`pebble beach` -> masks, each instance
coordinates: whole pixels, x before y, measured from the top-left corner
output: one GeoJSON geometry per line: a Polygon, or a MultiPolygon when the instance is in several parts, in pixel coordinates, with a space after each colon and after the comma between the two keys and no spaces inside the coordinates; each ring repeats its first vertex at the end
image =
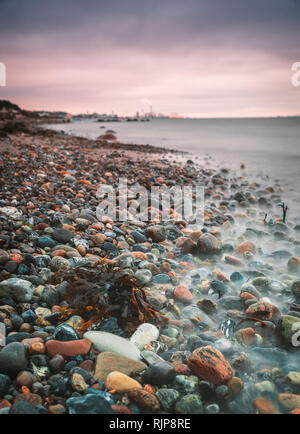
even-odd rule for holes
{"type": "Polygon", "coordinates": [[[143,414],[163,415],[224,414],[300,414],[300,217],[293,205],[283,203],[283,187],[269,179],[248,179],[243,173],[217,164],[199,164],[191,155],[147,145],[128,145],[108,140],[110,135],[94,140],[31,126],[26,131],[0,133],[0,319],[5,342],[0,348],[0,414],[108,414],[112,415],[143,414]],[[116,186],[122,176],[149,189],[153,186],[203,186],[205,194],[204,220],[201,226],[184,219],[178,220],[170,205],[170,220],[162,221],[160,208],[154,209],[156,217],[146,222],[136,220],[121,222],[97,217],[97,189],[100,184],[116,186]]]}

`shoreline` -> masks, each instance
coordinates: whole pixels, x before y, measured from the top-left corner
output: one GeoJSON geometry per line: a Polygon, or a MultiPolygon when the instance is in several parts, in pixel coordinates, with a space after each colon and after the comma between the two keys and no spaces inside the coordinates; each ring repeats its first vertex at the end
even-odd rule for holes
{"type": "Polygon", "coordinates": [[[115,414],[149,414],[286,413],[300,411],[300,375],[297,360],[298,347],[294,346],[292,325],[300,321],[299,288],[300,262],[299,219],[290,218],[288,210],[286,223],[282,223],[280,188],[269,184],[250,183],[246,178],[227,169],[172,162],[166,155],[191,155],[153,146],[112,143],[71,136],[50,130],[38,130],[32,123],[28,131],[1,135],[0,140],[1,191],[0,196],[0,300],[1,322],[5,324],[8,343],[0,352],[0,374],[5,376],[1,412],[5,413],[28,404],[36,411],[54,414],[89,412],[115,414]],[[187,185],[201,183],[205,186],[204,226],[199,229],[187,221],[114,222],[96,219],[96,190],[99,183],[114,185],[122,175],[148,188],[154,185],[187,185]],[[144,323],[153,325],[147,329],[139,328],[144,323]],[[128,276],[118,277],[117,268],[128,276]]]}

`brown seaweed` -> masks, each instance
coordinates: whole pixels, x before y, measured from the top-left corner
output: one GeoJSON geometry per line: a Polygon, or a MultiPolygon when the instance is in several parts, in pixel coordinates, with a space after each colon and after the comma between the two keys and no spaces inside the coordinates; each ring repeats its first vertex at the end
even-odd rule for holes
{"type": "Polygon", "coordinates": [[[69,306],[61,307],[61,319],[64,321],[72,315],[80,315],[85,321],[81,326],[79,330],[83,332],[93,326],[99,325],[103,320],[112,317],[116,317],[120,326],[129,331],[133,331],[140,324],[146,322],[151,322],[160,325],[164,325],[169,321],[164,315],[151,307],[147,300],[146,294],[143,288],[137,284],[135,277],[127,273],[125,270],[114,268],[114,265],[103,260],[100,264],[90,268],[82,267],[62,273],[58,273],[55,278],[55,282],[64,280],[68,282],[65,299],[69,306]]]}

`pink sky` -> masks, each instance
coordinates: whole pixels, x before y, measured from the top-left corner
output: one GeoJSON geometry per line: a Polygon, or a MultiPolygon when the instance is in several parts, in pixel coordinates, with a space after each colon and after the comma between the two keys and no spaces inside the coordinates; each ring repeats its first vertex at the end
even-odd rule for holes
{"type": "MultiPolygon", "coordinates": [[[[64,110],[72,113],[87,112],[109,113],[113,110],[120,114],[131,114],[137,111],[148,111],[151,102],[154,111],[170,114],[176,112],[187,116],[202,117],[269,116],[300,114],[300,87],[291,86],[292,64],[300,60],[299,37],[295,31],[293,13],[299,12],[299,7],[291,4],[291,11],[279,14],[282,3],[278,0],[273,0],[273,6],[278,4],[278,15],[270,16],[266,23],[261,22],[259,12],[254,13],[251,20],[240,11],[242,20],[235,22],[231,16],[223,19],[220,11],[210,10],[209,22],[201,26],[202,15],[199,13],[199,21],[192,19],[193,10],[186,9],[176,0],[166,0],[170,8],[151,9],[147,11],[138,9],[131,15],[121,9],[118,14],[108,9],[104,20],[99,9],[99,21],[96,15],[85,13],[78,22],[79,10],[70,10],[71,20],[64,24],[54,20],[59,11],[59,2],[46,23],[36,24],[35,18],[28,14],[18,18],[19,10],[11,6],[19,0],[11,0],[0,4],[7,16],[7,29],[2,27],[0,43],[0,61],[7,65],[7,87],[0,87],[0,99],[8,99],[27,109],[38,110],[64,110]],[[14,33],[9,25],[10,19],[15,25],[14,33]]],[[[42,13],[44,8],[35,9],[35,14],[42,13]]],[[[35,0],[28,0],[28,8],[35,0]]],[[[234,6],[235,0],[228,2],[234,6]]]]}

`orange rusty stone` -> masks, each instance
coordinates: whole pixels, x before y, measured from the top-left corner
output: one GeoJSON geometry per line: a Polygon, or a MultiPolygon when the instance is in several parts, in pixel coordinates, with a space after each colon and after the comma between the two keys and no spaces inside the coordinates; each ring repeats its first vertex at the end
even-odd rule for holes
{"type": "Polygon", "coordinates": [[[178,362],[172,362],[172,364],[175,370],[177,376],[178,375],[182,375],[189,376],[193,373],[192,372],[188,366],[186,364],[178,362]]]}
{"type": "Polygon", "coordinates": [[[287,393],[282,393],[281,395],[280,393],[278,399],[281,405],[286,409],[291,411],[296,409],[300,407],[300,395],[293,394],[287,393]]]}
{"type": "Polygon", "coordinates": [[[204,380],[212,383],[216,385],[220,385],[226,383],[231,379],[234,374],[234,370],[221,352],[211,346],[206,346],[194,350],[188,361],[188,367],[198,376],[204,380]]]}
{"type": "Polygon", "coordinates": [[[106,236],[102,233],[98,233],[92,236],[92,241],[96,244],[104,244],[105,240],[106,240],[106,236]]]}
{"type": "Polygon", "coordinates": [[[251,253],[256,253],[257,251],[256,247],[254,243],[249,241],[246,241],[236,248],[236,253],[240,254],[251,253]]]}
{"type": "Polygon", "coordinates": [[[242,292],[240,295],[240,298],[245,301],[248,300],[257,300],[257,297],[250,293],[246,292],[242,292]]]}
{"type": "Polygon", "coordinates": [[[258,410],[260,414],[279,414],[279,412],[276,408],[272,403],[271,401],[266,398],[258,398],[253,401],[253,407],[257,410],[258,410]]]}
{"type": "Polygon", "coordinates": [[[29,353],[34,355],[35,354],[44,354],[45,352],[45,347],[44,343],[38,342],[34,342],[29,345],[29,353]]]}
{"type": "Polygon", "coordinates": [[[50,340],[46,342],[46,352],[49,357],[53,357],[58,354],[62,355],[64,357],[74,357],[78,355],[84,355],[88,353],[91,347],[91,341],[88,339],[79,339],[81,340],[66,341],[50,340]]]}
{"type": "Polygon", "coordinates": [[[234,396],[236,396],[240,394],[244,387],[244,384],[242,380],[238,377],[232,377],[227,384],[227,386],[233,395],[234,396]]]}
{"type": "Polygon", "coordinates": [[[231,264],[231,265],[242,266],[243,264],[243,263],[240,259],[230,255],[225,255],[225,262],[231,264]]]}
{"type": "Polygon", "coordinates": [[[65,257],[66,255],[66,251],[62,249],[58,249],[60,250],[56,250],[53,252],[51,254],[52,257],[58,257],[56,256],[65,257]]]}
{"type": "Polygon", "coordinates": [[[137,252],[139,251],[135,252],[132,252],[136,259],[143,261],[148,259],[147,255],[145,253],[141,252],[137,252]]]}
{"type": "Polygon", "coordinates": [[[152,394],[155,395],[156,391],[154,387],[155,386],[149,385],[151,384],[146,384],[143,389],[147,392],[152,394]]]}
{"type": "Polygon", "coordinates": [[[250,328],[246,328],[238,330],[235,334],[236,339],[241,343],[242,343],[249,346],[253,345],[255,342],[255,332],[253,328],[249,327],[250,328]]]}
{"type": "Polygon", "coordinates": [[[131,390],[128,393],[129,398],[139,406],[140,406],[150,411],[158,411],[160,408],[160,404],[156,397],[153,394],[141,389],[136,388],[131,390]]]}
{"type": "Polygon", "coordinates": [[[184,303],[191,303],[193,300],[193,296],[189,290],[185,286],[181,285],[177,286],[176,286],[174,290],[174,297],[175,299],[184,303]]]}
{"type": "Polygon", "coordinates": [[[300,407],[298,408],[297,408],[291,411],[290,414],[300,414],[300,407]]]}

